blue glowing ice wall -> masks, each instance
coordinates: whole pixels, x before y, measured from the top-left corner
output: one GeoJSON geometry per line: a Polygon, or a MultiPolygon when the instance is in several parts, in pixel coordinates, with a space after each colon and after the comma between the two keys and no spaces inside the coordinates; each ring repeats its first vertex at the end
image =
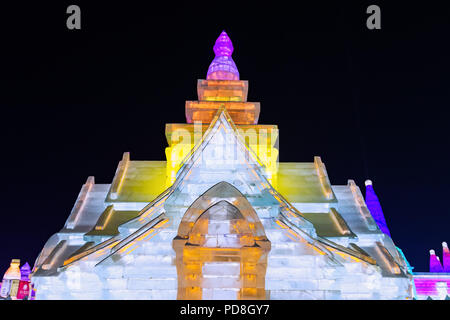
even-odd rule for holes
{"type": "Polygon", "coordinates": [[[377,196],[374,191],[373,186],[371,180],[366,180],[365,184],[366,186],[366,203],[369,210],[381,231],[385,234],[391,237],[390,232],[387,226],[383,212],[377,196]]]}

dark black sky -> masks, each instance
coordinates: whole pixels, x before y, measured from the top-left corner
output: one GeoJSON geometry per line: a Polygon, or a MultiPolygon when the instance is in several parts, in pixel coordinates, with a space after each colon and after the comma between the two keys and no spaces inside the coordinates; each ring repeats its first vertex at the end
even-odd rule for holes
{"type": "Polygon", "coordinates": [[[219,33],[225,28],[235,45],[234,59],[240,71],[241,79],[249,80],[249,101],[261,101],[260,124],[278,124],[280,131],[280,161],[312,161],[315,155],[321,156],[326,165],[332,184],[345,184],[352,178],[364,191],[364,179],[372,178],[394,240],[418,272],[428,269],[428,249],[435,248],[440,255],[442,241],[449,241],[450,211],[448,207],[450,168],[449,135],[450,11],[438,1],[358,1],[317,1],[314,5],[298,0],[296,7],[278,2],[246,4],[223,1],[200,5],[192,1],[183,5],[170,3],[165,7],[128,1],[122,3],[66,1],[53,3],[37,1],[2,6],[0,14],[1,133],[2,137],[0,211],[0,271],[6,269],[12,257],[33,263],[49,236],[61,229],[86,178],[94,174],[97,183],[110,183],[123,152],[130,151],[134,160],[164,160],[164,123],[185,122],[184,101],[196,99],[196,80],[205,77],[208,66],[213,57],[212,46],[219,33]],[[79,4],[82,12],[82,31],[69,31],[66,27],[66,7],[71,4],[79,4]],[[382,30],[370,31],[365,27],[368,4],[379,4],[382,11],[382,30]]]}

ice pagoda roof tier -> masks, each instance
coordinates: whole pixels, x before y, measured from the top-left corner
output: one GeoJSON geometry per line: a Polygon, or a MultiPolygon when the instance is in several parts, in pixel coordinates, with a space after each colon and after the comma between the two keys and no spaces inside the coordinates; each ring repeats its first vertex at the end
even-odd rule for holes
{"type": "MultiPolygon", "coordinates": [[[[140,210],[145,205],[154,199],[167,188],[166,183],[166,169],[167,165],[166,161],[131,161],[128,151],[119,163],[108,194],[106,198],[106,202],[111,203],[139,203],[141,204],[134,208],[129,205],[123,208],[128,210],[133,209],[140,210]]],[[[120,205],[116,205],[116,208],[120,207],[120,205]]]]}
{"type": "Polygon", "coordinates": [[[186,101],[186,115],[187,123],[192,123],[196,122],[209,123],[211,122],[215,114],[220,107],[225,107],[230,114],[236,124],[257,124],[260,111],[260,106],[259,102],[233,102],[211,101],[186,101]]]}
{"type": "MultiPolygon", "coordinates": [[[[133,234],[134,230],[138,230],[146,220],[142,218],[149,213],[153,208],[155,201],[160,204],[164,204],[165,208],[172,206],[180,206],[186,205],[195,199],[209,184],[207,183],[196,192],[192,187],[199,180],[198,176],[192,180],[193,184],[187,193],[182,192],[182,185],[187,182],[179,177],[188,176],[187,181],[192,174],[192,166],[204,158],[195,158],[195,154],[199,154],[204,155],[209,153],[202,148],[202,145],[210,143],[209,139],[220,137],[220,139],[226,139],[226,137],[217,133],[226,133],[227,130],[235,136],[238,143],[238,130],[233,124],[231,118],[223,107],[218,114],[202,139],[190,156],[186,159],[176,183],[170,188],[165,191],[160,198],[158,198],[142,210],[137,221],[141,221],[139,225],[128,229],[127,234],[121,234],[119,238],[125,237],[126,238],[133,234]],[[200,147],[201,152],[197,152],[200,147]],[[185,198],[190,196],[190,200],[185,198]]],[[[313,235],[318,234],[328,238],[341,237],[355,237],[352,231],[337,210],[331,208],[328,213],[317,215],[317,212],[304,215],[297,216],[298,222],[303,227],[307,227],[313,235]],[[308,222],[307,215],[313,220],[308,222]],[[317,233],[316,225],[321,230],[317,233]]],[[[287,204],[288,212],[292,211],[297,212],[295,208],[289,205],[287,201],[264,180],[264,176],[259,169],[258,159],[253,155],[251,149],[247,148],[241,140],[240,144],[244,151],[244,157],[238,157],[240,161],[244,159],[251,169],[256,179],[249,177],[243,178],[238,182],[230,179],[230,183],[246,184],[250,181],[250,185],[255,185],[255,180],[260,185],[256,193],[267,190],[277,199],[287,204]]],[[[350,249],[353,254],[356,252],[364,252],[364,256],[369,257],[368,251],[371,251],[371,255],[377,258],[386,270],[390,270],[395,274],[401,271],[396,265],[396,259],[390,255],[389,251],[380,243],[377,248],[360,248],[357,250],[350,249]]],[[[317,174],[318,177],[316,186],[318,193],[323,195],[322,199],[324,203],[329,202],[329,195],[334,195],[329,185],[328,178],[324,179],[326,172],[319,158],[315,158],[315,163],[310,165],[310,169],[317,174]]],[[[257,197],[252,197],[251,190],[247,190],[246,196],[252,201],[252,205],[260,206],[261,204],[257,197]]],[[[157,211],[161,217],[156,220],[158,223],[166,220],[166,215],[162,213],[162,205],[157,211]]],[[[366,217],[369,228],[369,232],[375,232],[373,228],[374,223],[369,216],[366,217]]],[[[361,195],[354,193],[358,191],[352,191],[356,198],[356,202],[363,202],[361,195]]],[[[217,172],[218,168],[216,159],[210,163],[214,166],[213,172],[217,172]]],[[[126,172],[129,170],[123,168],[119,165],[118,172],[126,172]]],[[[265,212],[268,217],[276,215],[276,213],[265,212]]],[[[129,161],[129,157],[126,153],[123,161],[129,161]]],[[[213,171],[205,170],[206,176],[210,175],[213,171]]],[[[116,240],[115,246],[124,240],[116,240]]],[[[355,224],[352,219],[348,219],[351,225],[355,224]]],[[[121,227],[123,230],[127,229],[126,225],[121,227]]],[[[208,163],[201,163],[204,165],[208,168],[208,163]]],[[[351,184],[351,190],[356,188],[351,184]]],[[[311,188],[305,194],[311,193],[311,188]]],[[[298,189],[295,193],[302,193],[298,189]]],[[[218,141],[212,143],[217,145],[218,141]]],[[[125,181],[122,176],[120,180],[125,181]]],[[[357,225],[354,226],[361,231],[357,225]]],[[[232,159],[231,162],[235,161],[237,159],[232,159]]],[[[268,203],[263,203],[263,205],[268,205],[268,203]]],[[[115,251],[120,253],[120,249],[115,251]]],[[[155,216],[154,212],[151,216],[155,216]]],[[[291,227],[295,227],[294,223],[291,227]]],[[[350,250],[346,248],[343,250],[350,250]]]]}
{"type": "Polygon", "coordinates": [[[130,211],[120,210],[114,209],[114,205],[109,205],[103,212],[100,216],[92,230],[84,235],[84,239],[87,241],[91,241],[98,242],[119,234],[119,226],[135,218],[139,215],[140,211],[130,211]]]}
{"type": "Polygon", "coordinates": [[[260,111],[260,104],[257,102],[247,102],[248,86],[248,82],[243,80],[235,79],[231,80],[223,79],[213,79],[209,78],[206,80],[198,80],[197,85],[198,101],[186,101],[186,117],[187,123],[201,122],[208,125],[212,120],[219,108],[225,107],[233,120],[235,124],[257,124],[260,111]]]}
{"type": "MultiPolygon", "coordinates": [[[[196,199],[200,199],[206,195],[210,189],[216,185],[217,177],[210,178],[211,172],[208,168],[212,165],[217,173],[222,167],[232,174],[220,177],[240,190],[254,208],[264,208],[276,204],[280,211],[274,211],[256,210],[261,218],[275,218],[281,229],[290,230],[298,239],[302,239],[318,251],[334,260],[342,256],[375,265],[376,261],[356,246],[347,248],[324,238],[318,237],[313,225],[272,187],[260,172],[262,168],[258,164],[258,160],[240,139],[238,133],[225,109],[220,109],[204,137],[186,160],[177,177],[176,182],[156,199],[146,206],[135,219],[119,227],[120,234],[106,241],[86,250],[65,261],[64,265],[69,266],[75,262],[88,257],[97,265],[106,261],[118,261],[122,255],[132,252],[132,247],[152,233],[156,235],[164,224],[168,226],[175,225],[181,220],[180,211],[173,208],[190,206],[196,199]],[[224,138],[223,133],[228,133],[234,139],[238,154],[233,157],[221,155],[223,161],[220,163],[208,149],[213,150],[224,138]],[[235,167],[241,167],[235,177],[230,170],[230,166],[235,167]],[[247,166],[247,172],[240,166],[247,166]]],[[[219,198],[212,201],[218,202],[219,198]]]]}
{"type": "MultiPolygon", "coordinates": [[[[272,298],[287,298],[285,289],[280,288],[296,286],[287,291],[289,297],[306,298],[305,284],[300,275],[293,274],[294,270],[315,277],[328,279],[330,268],[345,278],[350,277],[365,289],[366,273],[381,286],[380,293],[371,293],[366,297],[408,297],[408,279],[390,238],[383,238],[366,207],[359,190],[352,181],[346,186],[333,187],[330,193],[325,182],[326,170],[318,157],[307,169],[305,174],[315,177],[317,194],[330,195],[339,202],[308,203],[295,202],[297,207],[314,208],[309,213],[303,214],[268,183],[263,173],[264,169],[252,152],[239,137],[239,132],[225,109],[221,109],[190,155],[185,160],[174,184],[163,192],[141,210],[135,218],[117,227],[117,222],[113,215],[124,211],[120,207],[133,199],[128,197],[124,202],[112,202],[118,209],[113,211],[104,204],[100,211],[94,204],[99,200],[114,193],[94,184],[92,179],[82,188],[74,215],[88,218],[89,223],[83,226],[80,219],[69,217],[72,229],[64,229],[49,240],[35,266],[34,281],[38,287],[69,281],[72,274],[83,279],[80,288],[69,291],[42,292],[41,297],[54,298],[61,294],[75,299],[100,297],[109,299],[146,297],[151,298],[176,298],[177,279],[175,266],[171,262],[174,258],[174,252],[170,245],[175,236],[182,217],[195,202],[207,207],[206,194],[222,185],[232,185],[237,189],[256,212],[272,245],[267,262],[265,288],[272,298]],[[228,161],[207,162],[215,157],[210,151],[225,141],[237,147],[237,154],[228,161]],[[210,166],[215,166],[215,172],[226,169],[229,176],[211,176],[210,166]],[[383,287],[395,286],[400,291],[389,293],[383,287]],[[115,279],[117,273],[125,283],[123,288],[115,279]],[[141,277],[151,275],[159,278],[143,281],[141,277]],[[296,264],[299,260],[307,262],[308,268],[296,264]],[[232,167],[239,168],[237,177],[233,177],[232,167]]],[[[121,200],[121,195],[129,185],[132,190],[144,190],[144,185],[136,186],[125,178],[133,163],[126,152],[111,187],[115,193],[114,200],[121,200]]],[[[213,205],[223,201],[222,197],[227,197],[230,204],[240,197],[225,193],[220,196],[214,192],[209,203],[213,205]]],[[[318,291],[307,293],[309,297],[334,298],[330,291],[318,291]]],[[[364,293],[347,292],[339,285],[339,297],[363,297],[364,293]]],[[[143,163],[136,162],[138,170],[133,173],[139,176],[139,171],[148,166],[143,163]]],[[[331,276],[336,283],[340,283],[339,277],[331,276]]]]}
{"type": "Polygon", "coordinates": [[[227,80],[203,80],[199,79],[197,85],[198,101],[186,101],[185,111],[187,123],[200,122],[207,124],[211,122],[217,111],[220,107],[225,107],[233,120],[235,124],[257,124],[260,112],[260,102],[247,102],[248,82],[236,80],[231,81],[227,80]]]}
{"type": "Polygon", "coordinates": [[[197,89],[198,99],[201,101],[225,101],[246,102],[248,93],[248,81],[244,80],[207,80],[199,79],[197,82],[197,89]]]}
{"type": "MultiPolygon", "coordinates": [[[[138,161],[129,159],[129,155],[125,153],[124,158],[120,161],[115,175],[106,199],[107,203],[115,203],[120,207],[122,203],[124,207],[131,209],[132,203],[141,203],[141,207],[136,207],[139,211],[145,203],[146,204],[154,199],[167,188],[166,183],[166,161],[138,161]]],[[[331,185],[323,165],[317,157],[314,162],[306,163],[291,162],[287,163],[280,162],[278,169],[278,183],[277,190],[282,194],[290,201],[295,203],[299,202],[308,203],[331,203],[336,201],[331,185]]],[[[184,124],[170,124],[167,126],[178,127],[188,130],[193,130],[193,126],[184,124]]],[[[268,125],[265,129],[270,129],[273,127],[268,125]]],[[[204,126],[203,134],[208,128],[204,126]]],[[[244,126],[236,126],[239,130],[244,126]]],[[[191,142],[187,149],[191,150],[191,142]]],[[[273,129],[276,133],[277,134],[278,129],[273,129]]],[[[171,133],[165,133],[169,135],[169,138],[171,133]]]]}
{"type": "MultiPolygon", "coordinates": [[[[209,124],[197,126],[193,124],[177,123],[167,123],[165,131],[167,141],[170,147],[180,144],[188,144],[189,150],[190,151],[195,143],[202,137],[209,127],[209,124]],[[189,139],[180,139],[183,131],[189,133],[189,139]],[[194,139],[190,138],[194,136],[194,139]]],[[[258,125],[236,125],[236,127],[241,134],[249,137],[250,144],[255,144],[251,146],[254,150],[262,141],[257,139],[263,132],[273,138],[271,140],[267,139],[268,147],[275,147],[278,139],[278,125],[264,125],[260,124],[258,125]]]]}
{"type": "MultiPolygon", "coordinates": [[[[106,200],[109,203],[122,203],[130,209],[131,203],[141,203],[141,206],[151,201],[166,189],[166,161],[148,161],[128,160],[126,171],[121,170],[122,166],[122,162],[120,163],[106,200]],[[117,185],[116,181],[122,179],[121,189],[112,188],[117,185]],[[115,193],[115,198],[110,196],[115,193]]],[[[324,182],[314,162],[280,162],[278,165],[278,182],[277,190],[282,194],[290,201],[295,203],[299,202],[324,203],[337,202],[333,194],[329,199],[323,189],[332,189],[328,177],[324,182]]],[[[135,207],[140,210],[143,207],[135,207]]]]}

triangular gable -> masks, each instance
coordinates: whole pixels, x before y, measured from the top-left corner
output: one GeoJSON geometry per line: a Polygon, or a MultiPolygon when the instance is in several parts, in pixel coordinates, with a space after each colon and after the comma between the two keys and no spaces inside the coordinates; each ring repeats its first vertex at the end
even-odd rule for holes
{"type": "MultiPolygon", "coordinates": [[[[98,264],[119,253],[129,253],[136,248],[142,240],[146,241],[155,235],[168,220],[174,217],[170,214],[164,213],[164,206],[172,206],[178,203],[177,207],[188,206],[214,185],[222,181],[228,182],[240,191],[252,202],[251,198],[255,197],[257,202],[269,205],[278,205],[280,209],[276,214],[279,221],[293,232],[304,239],[311,245],[333,257],[336,257],[332,252],[353,256],[368,262],[362,255],[354,250],[340,246],[329,240],[318,237],[313,226],[300,212],[272,187],[266,178],[264,166],[253,151],[246,145],[225,108],[221,107],[202,138],[184,160],[173,185],[143,209],[138,217],[120,227],[121,234],[107,241],[112,245],[98,245],[99,250],[93,250],[83,257],[91,256],[98,264]]],[[[178,213],[180,220],[185,212],[178,213]]]]}
{"type": "MultiPolygon", "coordinates": [[[[181,167],[177,174],[177,179],[174,185],[179,188],[181,185],[186,183],[190,175],[192,169],[202,167],[207,171],[209,169],[216,171],[222,169],[248,169],[258,171],[259,174],[265,174],[265,167],[256,154],[250,147],[248,147],[241,136],[232,119],[224,107],[220,107],[212,122],[200,141],[194,147],[182,162],[181,167]]],[[[263,182],[258,176],[260,190],[268,187],[266,178],[263,182]]],[[[252,181],[255,177],[248,177],[252,181]]]]}

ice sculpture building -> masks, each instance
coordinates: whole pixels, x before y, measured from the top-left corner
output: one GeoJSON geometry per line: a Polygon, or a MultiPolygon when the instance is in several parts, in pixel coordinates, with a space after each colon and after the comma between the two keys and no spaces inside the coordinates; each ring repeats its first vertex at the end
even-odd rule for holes
{"type": "Polygon", "coordinates": [[[389,234],[380,228],[367,206],[358,186],[350,179],[347,185],[331,186],[324,164],[318,156],[308,163],[278,162],[278,126],[258,124],[260,103],[247,101],[248,82],[240,79],[238,70],[232,58],[233,46],[227,34],[223,31],[214,45],[215,57],[208,70],[207,79],[197,82],[198,101],[186,101],[186,124],[166,124],[166,161],[135,161],[125,152],[111,184],[97,184],[91,176],[83,186],[63,229],[48,239],[33,268],[32,280],[38,299],[406,299],[413,297],[413,281],[405,260],[396,247],[389,234]]]}

